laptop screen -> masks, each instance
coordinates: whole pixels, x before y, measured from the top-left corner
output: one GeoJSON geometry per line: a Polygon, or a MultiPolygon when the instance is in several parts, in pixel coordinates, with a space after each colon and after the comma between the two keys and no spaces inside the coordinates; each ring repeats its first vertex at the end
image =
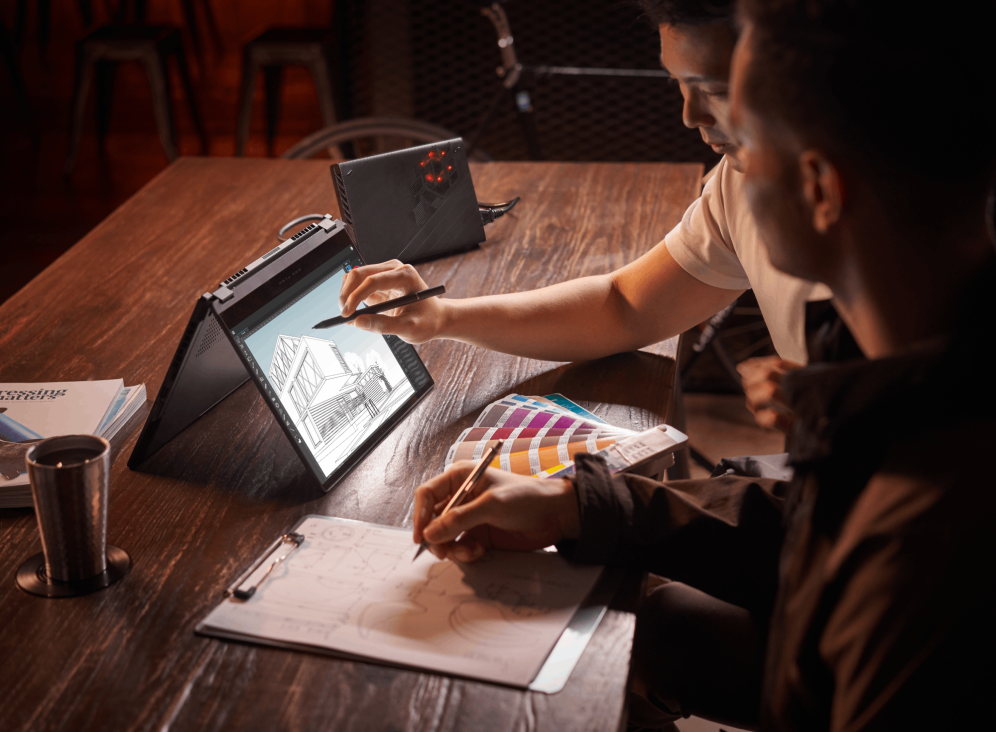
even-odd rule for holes
{"type": "Polygon", "coordinates": [[[321,245],[326,258],[314,267],[317,251],[308,256],[307,273],[284,289],[269,287],[230,313],[221,313],[235,343],[284,428],[324,485],[342,476],[391,429],[432,385],[431,377],[412,346],[394,336],[367,333],[349,324],[318,330],[313,325],[339,314],[338,298],[344,274],[363,263],[346,236],[340,235],[321,245]],[[237,315],[241,321],[233,325],[228,316],[237,315]],[[252,312],[247,313],[245,305],[252,305],[252,312]]]}

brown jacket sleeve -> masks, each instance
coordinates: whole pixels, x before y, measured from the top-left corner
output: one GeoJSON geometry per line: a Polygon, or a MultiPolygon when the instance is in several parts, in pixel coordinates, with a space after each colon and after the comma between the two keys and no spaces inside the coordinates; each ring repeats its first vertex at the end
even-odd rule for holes
{"type": "Polygon", "coordinates": [[[578,540],[559,543],[558,550],[568,558],[578,562],[634,565],[643,569],[696,587],[714,596],[766,616],[770,613],[777,587],[778,555],[782,540],[782,495],[787,484],[776,480],[725,476],[700,480],[659,482],[635,475],[611,475],[602,459],[582,453],[576,456],[576,483],[582,531],[578,540]]]}

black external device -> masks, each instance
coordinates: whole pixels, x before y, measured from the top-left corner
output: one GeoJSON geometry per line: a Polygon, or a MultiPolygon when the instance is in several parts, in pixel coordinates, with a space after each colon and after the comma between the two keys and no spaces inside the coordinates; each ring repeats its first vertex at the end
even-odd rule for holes
{"type": "Polygon", "coordinates": [[[367,263],[377,263],[393,259],[414,263],[472,249],[486,238],[462,137],[334,164],[331,170],[341,218],[349,235],[367,263]]]}
{"type": "Polygon", "coordinates": [[[253,381],[299,456],[327,492],[344,477],[431,391],[433,380],[413,347],[395,336],[368,333],[346,325],[316,331],[312,325],[336,309],[342,277],[352,268],[366,264],[340,222],[327,215],[231,276],[198,300],[144,427],[127,465],[134,469],[247,380],[253,381]]]}

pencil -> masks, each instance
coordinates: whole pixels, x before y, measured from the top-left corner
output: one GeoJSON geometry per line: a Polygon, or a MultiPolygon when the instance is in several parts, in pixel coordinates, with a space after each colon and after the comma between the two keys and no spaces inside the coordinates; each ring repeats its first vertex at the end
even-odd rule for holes
{"type": "MultiPolygon", "coordinates": [[[[504,443],[503,439],[487,449],[478,464],[453,495],[441,513],[440,518],[444,516],[453,508],[460,505],[465,497],[477,484],[483,476],[485,471],[495,457],[497,457],[504,443]]],[[[428,543],[423,539],[419,549],[414,557],[413,562],[428,548],[428,543]]]]}
{"type": "Polygon", "coordinates": [[[361,315],[367,315],[376,314],[432,297],[438,296],[445,293],[445,286],[441,285],[436,287],[430,288],[357,310],[350,316],[338,316],[321,321],[311,328],[316,329],[324,329],[347,323],[361,315]]]}

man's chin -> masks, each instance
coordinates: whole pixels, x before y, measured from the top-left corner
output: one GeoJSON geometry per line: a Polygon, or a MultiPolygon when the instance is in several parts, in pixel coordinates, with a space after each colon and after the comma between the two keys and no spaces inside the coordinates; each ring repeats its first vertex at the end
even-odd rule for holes
{"type": "Polygon", "coordinates": [[[744,173],[744,168],[738,155],[739,149],[733,146],[724,146],[728,149],[723,153],[727,161],[727,165],[735,171],[739,173],[744,173]]]}

